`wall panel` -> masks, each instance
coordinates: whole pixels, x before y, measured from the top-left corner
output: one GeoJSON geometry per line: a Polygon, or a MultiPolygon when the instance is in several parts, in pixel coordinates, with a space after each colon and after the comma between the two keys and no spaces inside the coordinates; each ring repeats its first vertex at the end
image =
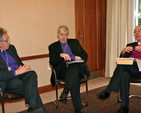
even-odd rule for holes
{"type": "MultiPolygon", "coordinates": [[[[16,46],[18,53],[20,57],[32,56],[37,55],[48,54],[48,48],[49,44],[53,43],[53,42],[58,40],[57,37],[57,29],[60,25],[64,25],[64,24],[68,26],[70,30],[70,34],[69,37],[74,38],[75,38],[75,23],[74,4],[74,0],[5,0],[1,0],[0,5],[0,27],[3,27],[7,29],[12,43],[16,46]]],[[[39,59],[35,59],[23,61],[25,64],[30,65],[32,69],[36,71],[38,75],[38,79],[39,87],[42,86],[48,85],[50,84],[50,80],[51,72],[48,68],[49,62],[49,58],[43,58],[39,59]]]]}

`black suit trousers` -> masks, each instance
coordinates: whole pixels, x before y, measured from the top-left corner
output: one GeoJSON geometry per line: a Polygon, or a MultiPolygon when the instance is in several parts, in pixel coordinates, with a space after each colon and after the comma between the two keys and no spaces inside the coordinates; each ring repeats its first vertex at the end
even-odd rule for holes
{"type": "Polygon", "coordinates": [[[58,78],[60,78],[64,80],[65,80],[65,89],[71,90],[70,91],[72,99],[73,105],[75,109],[83,107],[82,106],[82,104],[80,96],[80,78],[83,78],[85,73],[85,68],[84,64],[70,64],[67,68],[66,66],[64,63],[64,67],[63,65],[59,73],[58,78]]]}
{"type": "Polygon", "coordinates": [[[136,62],[134,62],[133,65],[117,65],[117,66],[109,83],[108,87],[105,89],[110,93],[111,91],[115,91],[117,92],[120,87],[121,104],[122,107],[128,107],[129,105],[129,96],[130,80],[131,76],[140,77],[141,77],[141,72],[139,70],[136,62]]]}
{"type": "Polygon", "coordinates": [[[29,104],[29,99],[33,98],[36,99],[37,106],[43,108],[44,112],[45,110],[45,109],[41,100],[40,96],[38,92],[37,81],[37,75],[35,71],[30,71],[28,72],[17,76],[13,79],[8,81],[5,91],[6,92],[10,92],[21,95],[25,97],[25,103],[28,104],[29,104]]]}

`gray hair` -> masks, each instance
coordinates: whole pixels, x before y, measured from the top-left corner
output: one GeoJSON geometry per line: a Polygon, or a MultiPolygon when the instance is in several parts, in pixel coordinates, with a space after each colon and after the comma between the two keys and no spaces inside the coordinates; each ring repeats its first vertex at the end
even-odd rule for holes
{"type": "Polygon", "coordinates": [[[7,33],[7,30],[1,27],[0,28],[0,42],[1,44],[4,39],[3,36],[4,33],[7,33]]]}
{"type": "Polygon", "coordinates": [[[63,25],[58,28],[58,33],[59,33],[61,28],[65,29],[63,30],[66,31],[67,31],[69,35],[69,30],[67,26],[65,25],[63,25]]]}

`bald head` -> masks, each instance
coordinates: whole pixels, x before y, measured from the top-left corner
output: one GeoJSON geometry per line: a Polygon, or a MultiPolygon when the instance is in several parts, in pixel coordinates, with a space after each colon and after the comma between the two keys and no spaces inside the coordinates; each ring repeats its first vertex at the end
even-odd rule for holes
{"type": "Polygon", "coordinates": [[[141,44],[141,26],[136,26],[135,30],[134,28],[134,34],[135,38],[139,44],[140,42],[141,44]]]}

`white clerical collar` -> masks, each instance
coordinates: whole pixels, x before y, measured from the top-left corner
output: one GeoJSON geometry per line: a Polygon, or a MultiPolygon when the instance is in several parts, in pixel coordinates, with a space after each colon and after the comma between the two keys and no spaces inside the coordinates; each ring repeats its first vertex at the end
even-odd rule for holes
{"type": "Polygon", "coordinates": [[[5,50],[0,50],[2,52],[5,50]]]}
{"type": "Polygon", "coordinates": [[[138,45],[141,45],[141,43],[138,43],[138,45]]]}

